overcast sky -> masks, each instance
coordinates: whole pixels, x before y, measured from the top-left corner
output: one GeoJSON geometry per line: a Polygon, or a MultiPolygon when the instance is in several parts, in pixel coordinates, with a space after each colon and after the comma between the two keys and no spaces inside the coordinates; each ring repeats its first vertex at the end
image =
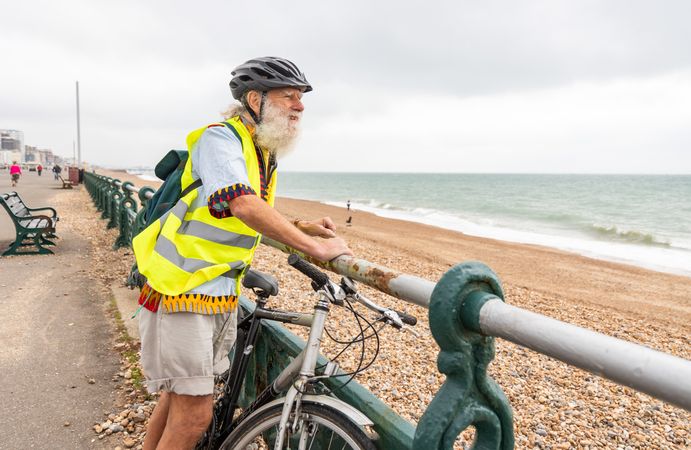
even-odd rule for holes
{"type": "Polygon", "coordinates": [[[220,113],[232,100],[228,86],[232,68],[250,58],[269,55],[285,56],[299,65],[315,88],[306,96],[303,135],[297,149],[281,163],[284,170],[333,171],[630,173],[691,173],[691,1],[427,1],[423,2],[379,1],[309,1],[275,2],[80,0],[18,2],[2,0],[0,33],[0,128],[23,130],[26,144],[52,149],[59,154],[70,157],[76,136],[75,80],[80,80],[82,159],[111,167],[153,166],[170,148],[183,148],[187,132],[220,118],[220,113]]]}

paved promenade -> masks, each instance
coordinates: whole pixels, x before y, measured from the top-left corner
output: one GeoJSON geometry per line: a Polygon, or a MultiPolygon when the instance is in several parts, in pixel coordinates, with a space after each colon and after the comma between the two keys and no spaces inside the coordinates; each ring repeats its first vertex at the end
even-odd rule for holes
{"type": "MultiPolygon", "coordinates": [[[[58,222],[56,255],[31,255],[0,258],[0,300],[3,304],[0,325],[0,392],[0,449],[73,449],[114,448],[107,440],[91,442],[97,437],[91,427],[112,409],[115,399],[113,376],[119,369],[119,357],[113,350],[111,326],[104,309],[108,301],[96,288],[90,276],[87,259],[82,256],[89,250],[89,240],[58,222]]],[[[53,206],[62,190],[60,182],[54,180],[51,172],[40,177],[34,172],[25,172],[16,188],[11,187],[7,171],[0,171],[0,192],[16,190],[29,206],[53,206]]],[[[0,248],[5,249],[14,237],[14,228],[5,210],[0,207],[0,248]]]]}

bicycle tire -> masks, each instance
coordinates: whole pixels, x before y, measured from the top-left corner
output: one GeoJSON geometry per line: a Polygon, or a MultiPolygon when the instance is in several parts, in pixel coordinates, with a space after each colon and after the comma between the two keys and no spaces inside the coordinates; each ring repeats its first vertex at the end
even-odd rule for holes
{"type": "MultiPolygon", "coordinates": [[[[359,450],[377,450],[374,445],[361,428],[337,410],[327,406],[311,402],[303,402],[301,408],[302,415],[307,415],[308,421],[300,428],[311,434],[311,438],[307,448],[311,450],[329,450],[333,448],[359,450]]],[[[250,417],[238,425],[228,438],[219,447],[224,450],[249,449],[257,450],[264,449],[273,450],[275,436],[281,416],[283,404],[277,404],[258,414],[250,417]]],[[[290,443],[290,448],[298,448],[297,444],[300,438],[300,433],[286,438],[286,445],[290,443]]]]}

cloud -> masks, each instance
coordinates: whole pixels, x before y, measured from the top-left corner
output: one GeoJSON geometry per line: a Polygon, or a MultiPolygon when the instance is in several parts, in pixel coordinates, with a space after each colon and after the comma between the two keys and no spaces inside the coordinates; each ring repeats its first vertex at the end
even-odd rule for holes
{"type": "Polygon", "coordinates": [[[691,173],[691,157],[686,150],[691,146],[691,133],[687,125],[691,116],[691,70],[652,78],[629,78],[597,83],[585,82],[537,91],[468,97],[432,96],[407,97],[388,103],[386,111],[370,114],[365,111],[359,116],[344,114],[328,122],[322,121],[313,129],[306,130],[301,148],[285,161],[284,167],[290,170],[468,172],[656,173],[691,173]]]}
{"type": "MultiPolygon", "coordinates": [[[[307,1],[242,4],[220,0],[195,4],[178,0],[142,2],[70,0],[58,3],[41,0],[29,3],[15,2],[4,6],[0,45],[4,66],[0,74],[0,128],[23,129],[28,144],[54,148],[59,153],[71,156],[75,130],[74,80],[80,79],[84,157],[94,163],[152,165],[170,148],[180,148],[188,131],[219,118],[218,113],[232,100],[227,85],[232,67],[253,56],[274,54],[292,58],[303,68],[316,90],[308,95],[303,151],[312,157],[303,159],[298,152],[284,163],[288,167],[331,170],[317,155],[329,149],[337,149],[336,165],[348,170],[446,170],[450,167],[471,171],[514,170],[544,171],[600,168],[604,171],[639,170],[645,164],[623,163],[617,157],[581,158],[595,148],[614,150],[648,160],[688,145],[689,111],[679,102],[686,101],[691,65],[691,42],[687,25],[691,4],[681,1],[666,1],[663,6],[644,1],[547,1],[510,2],[436,1],[417,3],[352,1],[345,3],[307,1]],[[493,165],[457,157],[467,152],[492,155],[493,165]],[[421,162],[412,149],[449,152],[421,162]],[[369,148],[363,163],[353,163],[362,148],[369,148]],[[410,114],[425,126],[410,126],[410,114]]],[[[682,154],[679,165],[669,153],[667,170],[690,170],[682,154]]],[[[662,160],[649,167],[663,171],[662,160]]]]}

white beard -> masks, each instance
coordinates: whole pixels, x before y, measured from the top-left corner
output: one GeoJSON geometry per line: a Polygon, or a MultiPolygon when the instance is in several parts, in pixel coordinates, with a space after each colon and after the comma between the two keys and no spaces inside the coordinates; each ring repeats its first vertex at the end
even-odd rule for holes
{"type": "Polygon", "coordinates": [[[272,103],[271,101],[267,100],[264,106],[261,123],[257,127],[255,131],[255,138],[260,147],[272,153],[279,159],[287,155],[293,150],[300,131],[299,125],[300,119],[296,121],[289,119],[290,115],[301,117],[301,112],[290,111],[290,113],[286,113],[272,103]]]}

